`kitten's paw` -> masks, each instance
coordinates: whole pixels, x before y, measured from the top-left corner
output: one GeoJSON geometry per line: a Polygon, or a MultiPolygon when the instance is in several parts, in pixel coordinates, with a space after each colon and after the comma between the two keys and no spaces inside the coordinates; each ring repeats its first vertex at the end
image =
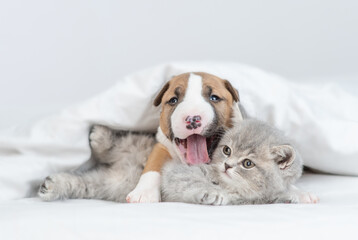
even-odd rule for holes
{"type": "Polygon", "coordinates": [[[111,148],[113,143],[112,130],[104,126],[98,125],[94,125],[91,130],[89,136],[89,142],[91,147],[93,151],[97,153],[101,153],[111,148]]]}
{"type": "Polygon", "coordinates": [[[318,203],[319,201],[318,197],[315,195],[311,193],[298,191],[293,192],[295,193],[290,193],[289,195],[284,197],[277,202],[286,203],[290,203],[297,204],[304,203],[302,204],[318,203]]]}
{"type": "Polygon", "coordinates": [[[200,204],[211,205],[227,205],[228,203],[228,199],[225,195],[218,192],[202,192],[204,193],[200,194],[199,201],[200,204]]]}
{"type": "Polygon", "coordinates": [[[59,199],[60,197],[59,193],[58,193],[56,184],[53,178],[49,176],[50,177],[47,177],[41,185],[39,189],[38,194],[41,199],[45,201],[51,201],[59,199]]]}
{"type": "Polygon", "coordinates": [[[319,202],[319,198],[314,194],[306,192],[301,192],[299,198],[299,203],[317,203],[319,202]]]}

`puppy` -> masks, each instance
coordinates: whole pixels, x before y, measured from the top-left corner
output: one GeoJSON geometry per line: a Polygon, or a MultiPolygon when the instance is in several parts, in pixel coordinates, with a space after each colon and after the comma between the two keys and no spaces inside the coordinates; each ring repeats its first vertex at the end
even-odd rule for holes
{"type": "Polygon", "coordinates": [[[173,77],[161,90],[153,102],[155,106],[161,105],[160,124],[156,136],[158,143],[154,146],[152,151],[148,158],[143,172],[135,189],[127,195],[127,201],[132,203],[145,202],[160,202],[160,171],[164,163],[173,158],[178,158],[184,163],[192,165],[210,162],[210,158],[220,139],[220,134],[224,128],[230,128],[232,125],[231,119],[232,113],[232,106],[239,101],[238,91],[232,87],[229,81],[220,78],[211,74],[200,72],[186,73],[173,77]]]}

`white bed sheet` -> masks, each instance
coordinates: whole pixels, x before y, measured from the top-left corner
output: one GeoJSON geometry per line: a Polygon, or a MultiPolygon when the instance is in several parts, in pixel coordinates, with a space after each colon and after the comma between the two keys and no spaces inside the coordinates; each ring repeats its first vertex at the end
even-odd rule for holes
{"type": "Polygon", "coordinates": [[[148,239],[273,239],[358,239],[357,225],[358,221],[358,178],[354,177],[312,174],[305,174],[297,186],[315,193],[320,197],[320,204],[283,204],[261,205],[231,206],[207,206],[176,203],[142,204],[123,204],[94,200],[72,200],[53,202],[43,202],[37,198],[27,198],[16,200],[0,202],[0,239],[148,239]]]}

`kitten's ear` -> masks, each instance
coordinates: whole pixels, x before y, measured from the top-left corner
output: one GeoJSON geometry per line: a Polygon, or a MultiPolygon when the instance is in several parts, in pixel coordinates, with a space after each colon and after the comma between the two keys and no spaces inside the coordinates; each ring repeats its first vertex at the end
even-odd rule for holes
{"type": "Polygon", "coordinates": [[[296,157],[296,155],[295,151],[293,147],[289,145],[278,145],[280,146],[275,146],[271,148],[271,153],[273,154],[274,158],[274,159],[279,166],[281,170],[285,170],[287,168],[291,166],[294,161],[296,157]]]}

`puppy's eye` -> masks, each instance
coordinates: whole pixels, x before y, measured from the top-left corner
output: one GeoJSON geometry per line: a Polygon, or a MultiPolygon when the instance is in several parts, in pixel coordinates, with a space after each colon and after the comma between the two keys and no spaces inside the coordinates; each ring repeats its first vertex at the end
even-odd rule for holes
{"type": "Polygon", "coordinates": [[[218,102],[222,99],[216,95],[211,95],[209,99],[210,99],[210,101],[214,102],[218,102]]]}
{"type": "Polygon", "coordinates": [[[223,149],[223,153],[227,156],[229,157],[231,155],[231,151],[230,147],[226,146],[224,146],[223,149]]]}
{"type": "Polygon", "coordinates": [[[245,159],[242,163],[243,167],[249,169],[254,167],[255,165],[251,160],[247,159],[245,159]]]}
{"type": "Polygon", "coordinates": [[[172,107],[173,106],[178,102],[178,98],[177,97],[173,97],[168,101],[168,105],[169,103],[172,107]]]}

